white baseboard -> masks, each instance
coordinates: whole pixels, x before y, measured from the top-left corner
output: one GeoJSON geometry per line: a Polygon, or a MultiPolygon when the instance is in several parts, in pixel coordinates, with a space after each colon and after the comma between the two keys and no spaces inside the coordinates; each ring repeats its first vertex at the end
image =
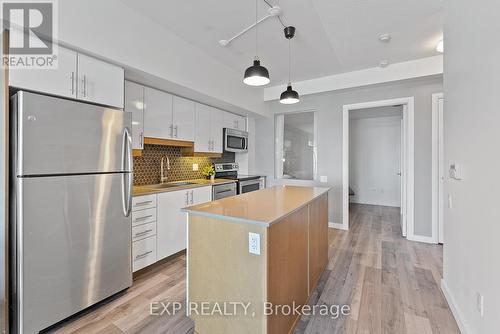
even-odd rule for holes
{"type": "Polygon", "coordinates": [[[345,228],[343,224],[336,223],[330,222],[328,224],[329,229],[330,228],[332,228],[344,230],[348,230],[349,229],[345,228]]]}
{"type": "Polygon", "coordinates": [[[414,235],[410,237],[407,237],[408,240],[413,241],[425,243],[436,244],[439,243],[432,237],[424,236],[414,235]]]}
{"type": "Polygon", "coordinates": [[[468,334],[472,333],[469,328],[465,323],[464,319],[461,312],[459,310],[456,303],[454,298],[452,296],[444,279],[441,279],[441,289],[456,321],[461,333],[464,334],[468,334]]]}

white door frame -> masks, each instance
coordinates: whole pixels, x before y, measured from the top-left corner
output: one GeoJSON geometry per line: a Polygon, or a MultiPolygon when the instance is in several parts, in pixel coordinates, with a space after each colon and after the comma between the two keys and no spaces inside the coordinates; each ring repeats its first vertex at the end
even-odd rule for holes
{"type": "Polygon", "coordinates": [[[444,97],[443,93],[432,94],[432,238],[434,243],[444,243],[443,230],[443,218],[444,202],[443,183],[444,179],[443,156],[443,140],[444,128],[443,124],[444,118],[443,108],[440,108],[440,103],[444,103],[444,97]]]}
{"type": "Polygon", "coordinates": [[[343,220],[341,228],[347,230],[349,229],[349,131],[349,111],[363,109],[399,105],[403,105],[403,118],[405,138],[405,146],[401,148],[404,152],[405,160],[402,164],[406,167],[402,169],[402,180],[405,184],[405,188],[406,192],[403,196],[403,205],[402,226],[403,234],[410,240],[415,240],[414,235],[414,97],[399,98],[344,105],[343,108],[343,220]]]}

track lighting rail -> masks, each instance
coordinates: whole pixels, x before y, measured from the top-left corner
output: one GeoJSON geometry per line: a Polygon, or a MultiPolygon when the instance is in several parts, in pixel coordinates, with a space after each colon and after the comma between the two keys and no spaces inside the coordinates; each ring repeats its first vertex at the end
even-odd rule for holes
{"type": "MultiPolygon", "coordinates": [[[[267,10],[269,14],[265,16],[259,20],[243,30],[231,38],[226,40],[227,39],[220,40],[219,43],[220,45],[225,47],[229,45],[232,41],[244,34],[255,27],[259,24],[272,17],[276,17],[277,15],[278,19],[280,14],[281,16],[282,11],[280,7],[278,6],[272,6],[267,10]]],[[[269,5],[267,2],[266,3],[269,5]]]]}

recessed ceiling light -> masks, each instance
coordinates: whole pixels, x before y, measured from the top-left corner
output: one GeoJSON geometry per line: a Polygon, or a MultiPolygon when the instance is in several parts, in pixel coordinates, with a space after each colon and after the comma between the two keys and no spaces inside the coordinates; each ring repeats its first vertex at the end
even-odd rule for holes
{"type": "Polygon", "coordinates": [[[445,52],[444,51],[444,46],[443,39],[441,39],[436,46],[436,51],[437,51],[441,53],[445,52]]]}
{"type": "Polygon", "coordinates": [[[384,68],[385,68],[389,65],[389,61],[386,59],[382,60],[379,63],[379,67],[384,68]]]}
{"type": "Polygon", "coordinates": [[[390,42],[391,38],[392,38],[390,34],[382,34],[380,35],[379,36],[379,40],[382,42],[386,43],[390,42]]]}

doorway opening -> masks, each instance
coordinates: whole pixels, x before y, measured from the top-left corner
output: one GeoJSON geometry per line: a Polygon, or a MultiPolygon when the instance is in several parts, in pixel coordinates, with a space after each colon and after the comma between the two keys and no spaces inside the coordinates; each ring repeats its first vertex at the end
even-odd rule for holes
{"type": "Polygon", "coordinates": [[[349,230],[349,201],[361,203],[399,207],[400,211],[402,235],[414,241],[414,199],[414,97],[403,98],[344,105],[343,110],[343,220],[341,228],[349,230]],[[351,155],[352,144],[359,148],[351,155]]]}

